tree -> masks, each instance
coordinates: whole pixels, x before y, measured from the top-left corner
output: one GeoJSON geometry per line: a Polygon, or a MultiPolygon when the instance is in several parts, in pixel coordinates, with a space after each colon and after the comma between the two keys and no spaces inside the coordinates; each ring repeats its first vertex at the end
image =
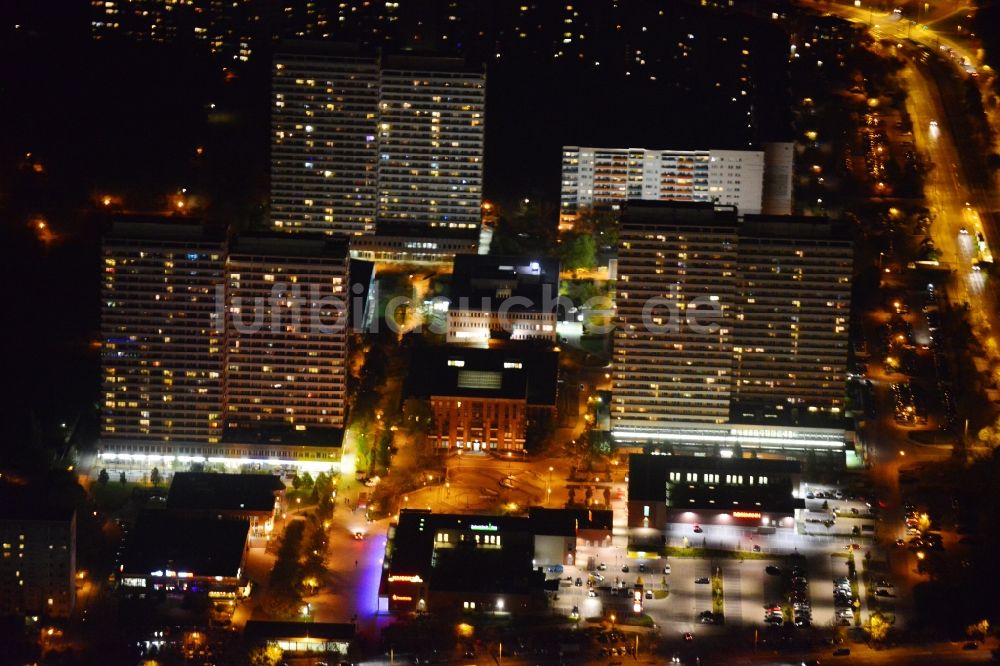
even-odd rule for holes
{"type": "Polygon", "coordinates": [[[313,486],[314,482],[313,478],[310,473],[307,471],[303,473],[301,478],[302,486],[307,488],[313,486]]]}
{"type": "Polygon", "coordinates": [[[558,255],[564,269],[575,270],[593,268],[596,264],[596,245],[592,235],[572,232],[563,237],[558,248],[558,255]]]}
{"type": "Polygon", "coordinates": [[[555,423],[550,413],[545,412],[535,417],[529,423],[525,432],[525,447],[529,452],[534,453],[543,449],[555,433],[555,423]]]}
{"type": "Polygon", "coordinates": [[[301,489],[303,485],[303,481],[297,473],[292,479],[292,485],[295,490],[301,489]]]}
{"type": "Polygon", "coordinates": [[[582,210],[574,224],[574,231],[592,236],[601,247],[617,247],[619,239],[619,213],[615,211],[591,209],[582,210]]]}
{"type": "Polygon", "coordinates": [[[248,655],[250,666],[276,666],[281,660],[283,656],[283,651],[276,645],[269,645],[252,649],[248,655]]]}
{"type": "Polygon", "coordinates": [[[161,480],[160,472],[157,467],[154,467],[150,474],[150,481],[154,486],[158,486],[161,480]]]}
{"type": "Polygon", "coordinates": [[[123,484],[127,483],[127,477],[125,472],[121,471],[119,476],[119,480],[121,484],[123,484]]]}
{"type": "Polygon", "coordinates": [[[885,640],[894,623],[894,616],[884,614],[879,611],[876,611],[870,614],[869,619],[865,624],[865,630],[869,636],[869,640],[874,643],[879,643],[885,640]]]}
{"type": "Polygon", "coordinates": [[[970,638],[982,641],[986,638],[990,630],[990,623],[986,618],[970,625],[966,628],[966,633],[970,638]]]}
{"type": "Polygon", "coordinates": [[[99,473],[98,480],[101,486],[106,486],[110,480],[109,475],[106,469],[102,468],[99,473]]]}
{"type": "Polygon", "coordinates": [[[917,528],[921,533],[925,533],[931,529],[931,519],[927,513],[920,513],[917,519],[917,528]]]}

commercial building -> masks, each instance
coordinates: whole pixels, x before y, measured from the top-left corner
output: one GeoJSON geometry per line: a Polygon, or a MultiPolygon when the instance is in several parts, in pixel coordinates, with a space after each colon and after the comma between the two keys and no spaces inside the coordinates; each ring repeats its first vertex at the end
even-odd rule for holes
{"type": "Polygon", "coordinates": [[[610,540],[611,516],[610,511],[573,511],[533,509],[528,517],[479,515],[434,514],[429,511],[403,509],[397,523],[390,526],[380,590],[380,607],[395,613],[421,612],[516,613],[537,611],[545,606],[545,568],[553,565],[574,563],[579,538],[593,543],[606,543],[610,540]]]}
{"type": "Polygon", "coordinates": [[[351,259],[359,259],[379,263],[394,263],[427,264],[439,266],[451,266],[456,256],[464,254],[477,254],[478,248],[477,238],[473,234],[453,232],[445,237],[440,230],[431,237],[424,227],[396,225],[389,231],[381,231],[376,235],[357,236],[351,239],[351,259]]]}
{"type": "Polygon", "coordinates": [[[166,511],[145,511],[139,515],[134,526],[126,534],[117,576],[119,587],[123,594],[140,597],[171,592],[201,593],[212,599],[234,599],[249,594],[249,582],[244,574],[250,528],[250,521],[212,518],[194,518],[166,511]]]}
{"type": "Polygon", "coordinates": [[[800,425],[782,423],[736,422],[721,424],[694,424],[681,422],[662,424],[655,427],[630,427],[613,425],[613,436],[617,447],[636,451],[649,450],[665,452],[699,454],[714,454],[720,452],[724,455],[759,453],[793,458],[804,462],[813,459],[836,465],[843,465],[847,460],[844,454],[850,454],[856,447],[855,434],[843,420],[832,421],[825,419],[803,419],[808,423],[800,425]]]}
{"type": "Polygon", "coordinates": [[[76,513],[72,507],[56,505],[48,495],[48,489],[18,486],[0,480],[0,616],[24,615],[66,618],[72,613],[75,603],[76,545],[76,513]]]}
{"type": "Polygon", "coordinates": [[[844,409],[847,371],[853,264],[853,245],[845,230],[837,227],[825,218],[744,216],[739,229],[738,252],[738,296],[733,341],[734,374],[733,401],[734,418],[781,421],[784,412],[816,412],[838,414],[844,409]]]}
{"type": "Polygon", "coordinates": [[[271,474],[243,474],[176,472],[173,476],[167,498],[166,508],[173,513],[189,517],[203,517],[219,519],[236,519],[249,521],[251,536],[266,536],[272,531],[274,518],[284,496],[285,486],[278,476],[271,474]]]}
{"type": "Polygon", "coordinates": [[[568,565],[577,565],[576,555],[578,546],[602,547],[611,545],[613,533],[613,512],[608,510],[572,509],[554,509],[533,507],[528,510],[531,530],[535,537],[535,566],[568,565]]]}
{"type": "Polygon", "coordinates": [[[768,213],[781,214],[791,212],[791,144],[765,145],[764,150],[661,150],[641,148],[605,148],[564,146],[562,154],[562,177],[560,211],[560,229],[567,230],[572,228],[579,214],[589,209],[607,209],[618,210],[631,201],[672,201],[712,203],[735,207],[742,213],[768,213]]]}
{"type": "Polygon", "coordinates": [[[736,301],[737,219],[735,208],[693,203],[633,202],[625,211],[621,219],[617,293],[617,323],[614,337],[612,418],[615,428],[654,428],[678,421],[712,423],[724,423],[728,420],[732,375],[732,345],[733,309],[736,301]]]}
{"type": "Polygon", "coordinates": [[[533,561],[533,539],[527,519],[518,517],[439,514],[424,510],[402,510],[397,524],[390,527],[386,550],[384,569],[379,595],[389,612],[431,612],[454,611],[506,613],[534,611],[544,608],[544,573],[536,570],[533,561]]]}
{"type": "Polygon", "coordinates": [[[342,656],[347,656],[356,634],[355,624],[337,623],[249,620],[246,625],[243,634],[246,643],[253,646],[276,646],[290,656],[296,654],[321,654],[336,653],[342,656]]]}
{"type": "Polygon", "coordinates": [[[423,235],[455,240],[469,237],[474,246],[479,233],[485,112],[485,74],[482,68],[469,68],[461,58],[378,56],[350,48],[310,42],[292,42],[274,58],[272,122],[271,207],[273,228],[284,231],[317,231],[333,234],[361,235],[377,233],[387,239],[358,250],[362,253],[390,254],[401,229],[417,228],[423,235]]]}
{"type": "Polygon", "coordinates": [[[343,429],[345,415],[349,264],[347,243],[319,236],[267,236],[242,236],[232,241],[226,264],[226,331],[224,411],[227,437],[238,442],[244,430],[289,431],[296,440],[306,443],[315,430],[317,445],[330,441],[330,431],[343,429]]]}
{"type": "Polygon", "coordinates": [[[491,340],[540,340],[554,343],[556,339],[556,324],[559,302],[559,262],[553,259],[506,256],[461,255],[455,257],[447,317],[447,339],[448,343],[487,347],[491,340]]]}
{"type": "Polygon", "coordinates": [[[101,338],[102,384],[101,443],[126,450],[152,443],[176,445],[203,445],[220,441],[223,425],[221,413],[223,332],[216,301],[216,287],[222,283],[225,249],[224,237],[195,222],[175,218],[136,218],[115,220],[102,242],[101,338]]]}
{"type": "Polygon", "coordinates": [[[433,417],[433,426],[428,436],[436,448],[447,450],[523,452],[531,425],[555,418],[558,380],[558,352],[513,348],[475,349],[450,346],[435,350],[415,362],[410,381],[412,393],[429,401],[433,417]]]}
{"type": "Polygon", "coordinates": [[[824,218],[748,216],[738,219],[734,209],[704,204],[633,201],[622,214],[611,414],[613,434],[620,447],[652,446],[710,451],[714,448],[779,451],[805,459],[811,452],[839,459],[854,440],[844,423],[844,406],[853,250],[850,240],[824,218]]]}
{"type": "Polygon", "coordinates": [[[804,509],[804,500],[798,497],[802,465],[796,461],[758,458],[729,458],[707,456],[633,454],[629,456],[628,521],[632,546],[643,548],[662,546],[664,532],[670,523],[734,525],[748,529],[767,528],[794,529],[797,511],[804,509]]]}
{"type": "Polygon", "coordinates": [[[289,231],[303,230],[352,235],[373,233],[375,227],[377,166],[376,119],[379,96],[379,72],[376,60],[349,47],[315,42],[291,42],[274,59],[272,77],[271,152],[271,217],[274,228],[289,231]]]}

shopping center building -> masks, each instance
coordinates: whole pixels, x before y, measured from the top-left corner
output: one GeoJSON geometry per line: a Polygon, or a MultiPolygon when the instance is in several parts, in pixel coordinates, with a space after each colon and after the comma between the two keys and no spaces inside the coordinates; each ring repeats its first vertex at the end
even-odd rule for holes
{"type": "Polygon", "coordinates": [[[707,456],[635,454],[629,456],[628,522],[631,546],[643,550],[655,550],[664,544],[664,537],[669,524],[680,523],[694,525],[706,524],[739,526],[757,531],[794,530],[798,512],[804,511],[804,502],[799,495],[802,464],[796,461],[780,459],[711,457],[707,456]]]}

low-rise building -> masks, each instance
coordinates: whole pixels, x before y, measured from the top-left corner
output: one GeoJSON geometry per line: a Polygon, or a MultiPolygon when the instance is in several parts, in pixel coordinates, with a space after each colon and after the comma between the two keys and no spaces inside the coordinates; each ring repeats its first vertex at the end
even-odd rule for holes
{"type": "Polygon", "coordinates": [[[519,452],[524,450],[531,425],[542,420],[554,418],[556,410],[558,375],[558,354],[552,351],[512,348],[479,349],[448,346],[427,355],[415,365],[410,384],[414,394],[429,401],[433,415],[433,425],[429,437],[436,448],[444,450],[519,452]]]}
{"type": "Polygon", "coordinates": [[[794,529],[796,512],[805,507],[799,493],[802,464],[796,461],[756,458],[732,458],[677,455],[634,454],[629,456],[628,520],[632,544],[647,550],[663,545],[664,534],[669,523],[732,525],[752,529],[765,528],[794,529]]]}
{"type": "Polygon", "coordinates": [[[284,495],[285,487],[280,478],[272,474],[239,474],[176,472],[173,477],[166,504],[168,510],[185,516],[245,520],[250,523],[251,536],[265,536],[272,531],[274,518],[284,495]]]}
{"type": "Polygon", "coordinates": [[[245,643],[254,646],[276,646],[285,653],[318,654],[328,654],[333,653],[343,656],[347,655],[355,638],[356,628],[355,624],[316,622],[293,622],[250,620],[246,625],[244,632],[245,643]]]}
{"type": "Polygon", "coordinates": [[[606,544],[611,540],[611,511],[568,510],[532,508],[527,517],[482,515],[434,514],[427,510],[402,510],[397,524],[390,526],[380,591],[380,607],[394,613],[425,612],[512,613],[537,611],[545,605],[545,569],[553,566],[574,564],[578,545],[583,541],[593,544],[606,544]]]}
{"type": "Polygon", "coordinates": [[[244,573],[250,529],[250,521],[212,518],[192,518],[166,511],[144,511],[125,536],[124,549],[118,568],[118,584],[123,594],[143,598],[149,595],[176,592],[204,593],[211,599],[235,599],[249,594],[249,583],[244,573]]]}
{"type": "Polygon", "coordinates": [[[613,513],[609,510],[569,509],[553,509],[534,507],[528,511],[532,531],[535,536],[535,561],[538,566],[577,564],[576,555],[578,545],[597,546],[611,546],[613,513]]]}
{"type": "Polygon", "coordinates": [[[352,259],[359,259],[378,263],[391,263],[424,264],[434,266],[449,266],[458,255],[475,255],[478,251],[478,236],[472,232],[428,236],[427,229],[420,227],[416,228],[394,225],[392,229],[372,235],[352,237],[350,247],[352,259]]]}
{"type": "Polygon", "coordinates": [[[532,611],[544,607],[544,573],[535,569],[533,558],[533,536],[526,518],[502,516],[435,514],[425,510],[402,510],[397,524],[390,527],[380,597],[390,612],[425,612],[456,611],[506,613],[532,611]]]}
{"type": "Polygon", "coordinates": [[[491,340],[541,340],[554,343],[556,339],[556,323],[559,300],[559,262],[552,259],[504,256],[462,255],[455,257],[447,320],[447,339],[449,343],[483,347],[488,346],[491,340]]]}
{"type": "Polygon", "coordinates": [[[0,481],[0,616],[35,615],[53,617],[69,617],[75,603],[76,512],[72,507],[53,503],[49,497],[39,489],[18,487],[0,481]]]}

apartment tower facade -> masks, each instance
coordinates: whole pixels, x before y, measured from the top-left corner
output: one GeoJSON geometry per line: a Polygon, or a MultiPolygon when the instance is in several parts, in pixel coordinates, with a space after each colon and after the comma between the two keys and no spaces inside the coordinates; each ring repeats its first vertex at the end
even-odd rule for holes
{"type": "Polygon", "coordinates": [[[242,236],[232,241],[226,262],[226,332],[224,400],[226,435],[238,441],[243,431],[272,430],[302,433],[343,428],[345,415],[348,319],[345,307],[348,299],[349,261],[346,241],[315,237],[278,235],[242,236]]]}
{"type": "Polygon", "coordinates": [[[305,231],[359,236],[377,233],[387,236],[416,230],[428,235],[453,234],[464,230],[474,235],[479,230],[485,112],[485,75],[482,68],[468,68],[462,59],[435,57],[377,56],[323,43],[292,42],[274,57],[272,76],[271,159],[271,225],[278,231],[305,231]]]}
{"type": "Polygon", "coordinates": [[[207,232],[200,224],[152,219],[114,223],[102,243],[101,333],[102,337],[102,397],[101,440],[126,445],[142,442],[203,443],[219,442],[223,426],[221,417],[223,330],[216,304],[216,287],[222,283],[225,248],[224,237],[207,232]]]}
{"type": "Polygon", "coordinates": [[[675,420],[723,424],[728,420],[732,381],[732,329],[736,295],[737,217],[735,208],[691,203],[632,202],[625,211],[621,219],[617,295],[617,319],[614,337],[612,417],[616,424],[644,428],[675,420]]]}
{"type": "MultiPolygon", "coordinates": [[[[631,202],[621,220],[617,302],[618,318],[614,341],[613,429],[632,440],[644,433],[688,427],[695,429],[666,439],[694,442],[711,440],[707,429],[696,435],[698,424],[835,425],[843,413],[849,338],[853,245],[845,231],[823,218],[748,215],[738,219],[735,209],[705,204],[631,202]]],[[[765,436],[775,438],[799,436],[790,432],[765,436]]]]}
{"type": "Polygon", "coordinates": [[[174,217],[148,221],[116,220],[103,242],[101,455],[110,460],[156,464],[261,460],[335,460],[345,420],[350,289],[349,258],[346,240],[313,234],[245,235],[229,239],[204,230],[203,225],[174,217]]]}
{"type": "Polygon", "coordinates": [[[738,416],[760,417],[788,410],[839,413],[844,407],[850,320],[853,246],[845,230],[820,217],[792,217],[744,216],[739,229],[738,254],[739,295],[734,330],[734,408],[738,416]]]}
{"type": "Polygon", "coordinates": [[[379,75],[376,61],[350,49],[320,44],[304,44],[296,48],[287,48],[275,58],[272,75],[271,151],[271,223],[276,230],[321,232],[352,235],[373,233],[375,229],[377,165],[376,127],[379,90],[379,75]]]}

